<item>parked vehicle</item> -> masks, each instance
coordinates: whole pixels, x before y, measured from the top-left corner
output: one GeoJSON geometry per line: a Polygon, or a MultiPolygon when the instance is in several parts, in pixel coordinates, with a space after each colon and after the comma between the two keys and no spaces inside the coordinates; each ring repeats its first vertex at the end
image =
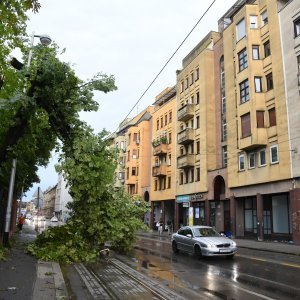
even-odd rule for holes
{"type": "Polygon", "coordinates": [[[58,218],[55,216],[53,216],[50,220],[50,222],[58,222],[58,218]]]}
{"type": "Polygon", "coordinates": [[[232,240],[226,237],[221,235],[211,227],[207,226],[184,226],[172,235],[172,249],[174,253],[178,253],[180,251],[191,253],[198,257],[207,256],[225,256],[231,259],[237,251],[236,243],[232,240]]]}

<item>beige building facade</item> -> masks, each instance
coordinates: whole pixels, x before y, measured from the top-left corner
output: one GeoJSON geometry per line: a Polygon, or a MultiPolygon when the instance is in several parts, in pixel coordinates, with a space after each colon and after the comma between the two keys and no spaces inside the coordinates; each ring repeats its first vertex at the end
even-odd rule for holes
{"type": "Polygon", "coordinates": [[[154,104],[154,110],[152,120],[152,171],[150,199],[151,199],[151,228],[156,229],[156,222],[162,219],[163,223],[171,229],[174,225],[175,205],[176,169],[176,126],[177,122],[176,117],[177,110],[176,95],[176,87],[167,88],[156,97],[154,104]]]}

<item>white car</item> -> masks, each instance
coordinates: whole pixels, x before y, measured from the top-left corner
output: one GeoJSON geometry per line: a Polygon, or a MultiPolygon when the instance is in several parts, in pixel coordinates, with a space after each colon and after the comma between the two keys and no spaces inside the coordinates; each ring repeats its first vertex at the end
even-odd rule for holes
{"type": "Polygon", "coordinates": [[[52,222],[58,222],[58,218],[55,216],[54,216],[49,220],[52,222]]]}
{"type": "Polygon", "coordinates": [[[229,258],[233,257],[237,251],[237,247],[235,242],[228,238],[221,235],[211,227],[207,226],[184,226],[172,235],[172,247],[174,254],[180,251],[192,253],[198,257],[205,256],[225,256],[229,258]]]}

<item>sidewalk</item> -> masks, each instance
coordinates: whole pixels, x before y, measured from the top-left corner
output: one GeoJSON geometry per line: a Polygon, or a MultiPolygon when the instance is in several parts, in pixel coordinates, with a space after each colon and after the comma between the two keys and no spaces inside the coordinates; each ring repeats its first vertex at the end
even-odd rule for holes
{"type": "MultiPolygon", "coordinates": [[[[278,253],[295,255],[300,256],[300,245],[296,245],[285,242],[265,241],[261,241],[245,239],[239,239],[233,238],[239,248],[245,248],[263,251],[266,251],[278,253]]],[[[160,238],[166,240],[171,240],[171,235],[170,235],[165,231],[163,232],[161,236],[160,237],[157,231],[153,231],[148,233],[144,232],[139,232],[139,235],[148,236],[154,238],[160,238]]]]}
{"type": "Polygon", "coordinates": [[[26,244],[32,241],[36,238],[36,233],[34,229],[28,225],[24,225],[22,233],[16,234],[15,237],[16,241],[13,245],[7,257],[7,261],[0,261],[0,300],[22,300],[26,299],[41,300],[63,299],[67,299],[67,292],[63,277],[58,263],[45,262],[40,261],[25,253],[24,250],[26,244]]]}

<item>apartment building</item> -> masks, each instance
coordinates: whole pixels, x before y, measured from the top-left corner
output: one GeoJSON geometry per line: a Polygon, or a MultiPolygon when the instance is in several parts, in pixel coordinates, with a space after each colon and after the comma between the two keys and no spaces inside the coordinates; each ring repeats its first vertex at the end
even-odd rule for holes
{"type": "Polygon", "coordinates": [[[300,160],[300,120],[299,116],[300,90],[300,0],[295,0],[293,1],[288,1],[286,4],[279,8],[279,21],[281,36],[282,50],[283,64],[284,70],[285,92],[288,119],[288,127],[291,167],[292,188],[290,194],[291,228],[292,226],[293,242],[300,244],[300,160]]]}
{"type": "Polygon", "coordinates": [[[223,31],[225,78],[227,133],[227,150],[228,186],[230,190],[230,226],[234,236],[256,237],[260,240],[267,239],[292,239],[292,233],[290,215],[290,190],[292,189],[289,138],[285,91],[278,11],[287,1],[266,0],[250,1],[238,1],[219,21],[220,27],[223,31]]]}
{"type": "Polygon", "coordinates": [[[214,62],[214,45],[222,36],[217,32],[210,32],[183,60],[183,65],[182,70],[177,71],[177,145],[177,178],[176,191],[175,224],[176,228],[186,224],[206,224],[209,219],[208,209],[209,189],[208,170],[216,170],[216,154],[217,150],[216,135],[215,75],[214,62]]]}
{"type": "Polygon", "coordinates": [[[173,227],[174,223],[175,209],[175,188],[176,182],[175,178],[176,172],[176,156],[175,152],[176,148],[176,126],[177,122],[176,117],[177,110],[176,95],[176,86],[169,88],[167,88],[156,97],[154,104],[154,110],[152,120],[152,170],[151,191],[150,195],[151,203],[151,222],[150,226],[155,229],[156,222],[162,219],[164,224],[173,227]]]}
{"type": "Polygon", "coordinates": [[[133,119],[127,127],[125,135],[126,143],[126,152],[125,175],[125,189],[130,195],[142,197],[145,201],[149,202],[149,198],[151,177],[151,154],[152,116],[154,110],[154,106],[149,106],[136,116],[133,119]]]}

